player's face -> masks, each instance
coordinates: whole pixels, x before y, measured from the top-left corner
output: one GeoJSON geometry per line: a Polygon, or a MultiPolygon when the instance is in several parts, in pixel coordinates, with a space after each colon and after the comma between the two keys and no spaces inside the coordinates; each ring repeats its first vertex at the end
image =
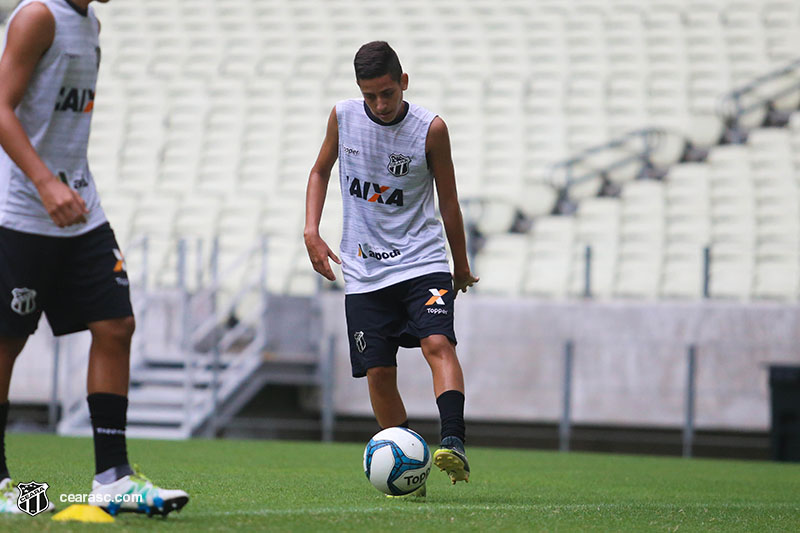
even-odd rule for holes
{"type": "Polygon", "coordinates": [[[403,73],[399,82],[393,80],[388,73],[378,78],[357,80],[359,86],[365,101],[371,112],[383,122],[387,123],[393,121],[402,110],[403,92],[408,86],[408,75],[403,73]]]}

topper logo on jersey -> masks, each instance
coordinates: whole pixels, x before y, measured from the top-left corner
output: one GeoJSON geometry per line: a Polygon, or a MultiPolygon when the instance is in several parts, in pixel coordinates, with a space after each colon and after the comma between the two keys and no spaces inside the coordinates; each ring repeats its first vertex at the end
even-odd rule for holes
{"type": "Polygon", "coordinates": [[[402,255],[400,251],[396,249],[392,249],[391,252],[386,252],[374,251],[370,249],[369,245],[358,243],[358,257],[359,257],[366,261],[367,257],[369,257],[378,260],[378,261],[385,260],[396,257],[402,255]]]}
{"type": "Polygon", "coordinates": [[[393,175],[397,177],[400,177],[408,174],[412,158],[402,154],[392,153],[389,157],[389,162],[386,169],[393,175]]]}
{"type": "Polygon", "coordinates": [[[94,89],[81,89],[77,88],[61,87],[55,106],[55,111],[70,111],[82,113],[87,113],[92,112],[95,95],[94,89]]]}
{"type": "Polygon", "coordinates": [[[36,309],[36,299],[37,293],[35,290],[26,288],[14,288],[12,291],[12,301],[10,306],[13,311],[21,316],[25,316],[33,313],[36,309]]]}
{"type": "Polygon", "coordinates": [[[366,182],[362,182],[357,178],[352,178],[349,190],[350,195],[365,200],[369,202],[381,204],[403,206],[403,189],[393,189],[387,186],[382,186],[376,183],[366,182]],[[384,197],[388,191],[388,194],[384,197]]]}

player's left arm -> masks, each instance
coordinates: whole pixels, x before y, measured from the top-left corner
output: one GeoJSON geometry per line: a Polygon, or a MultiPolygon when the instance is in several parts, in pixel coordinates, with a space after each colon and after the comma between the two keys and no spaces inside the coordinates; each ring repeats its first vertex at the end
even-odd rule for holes
{"type": "Polygon", "coordinates": [[[439,202],[439,208],[447,237],[453,257],[454,269],[453,278],[455,294],[461,291],[465,292],[480,279],[471,273],[467,255],[466,238],[464,230],[463,219],[458,199],[454,167],[452,160],[449,134],[445,123],[438,115],[430,125],[426,143],[426,149],[428,164],[435,181],[439,202]]]}

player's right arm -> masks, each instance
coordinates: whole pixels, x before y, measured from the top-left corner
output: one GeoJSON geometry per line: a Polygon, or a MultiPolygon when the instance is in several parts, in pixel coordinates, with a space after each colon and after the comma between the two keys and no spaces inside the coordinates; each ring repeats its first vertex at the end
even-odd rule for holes
{"type": "Polygon", "coordinates": [[[49,9],[42,4],[34,2],[19,11],[10,24],[7,35],[6,47],[0,60],[0,146],[35,185],[49,215],[60,228],[84,221],[88,211],[83,200],[78,193],[60,181],[48,168],[36,152],[14,111],[22,100],[31,77],[40,59],[52,44],[55,33],[55,20],[49,9]]]}
{"type": "Polygon", "coordinates": [[[342,262],[319,235],[319,227],[327,191],[328,184],[332,168],[338,157],[338,124],[335,106],[329,117],[325,136],[317,159],[310,173],[306,194],[306,201],[304,239],[309,257],[315,271],[332,281],[336,279],[328,260],[329,257],[338,264],[342,262]]]}

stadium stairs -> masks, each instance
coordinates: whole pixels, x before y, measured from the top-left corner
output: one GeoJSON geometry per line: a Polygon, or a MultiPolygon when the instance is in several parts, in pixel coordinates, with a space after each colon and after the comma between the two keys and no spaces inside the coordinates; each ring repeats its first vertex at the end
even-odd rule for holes
{"type": "MultiPolygon", "coordinates": [[[[133,437],[179,439],[194,436],[216,436],[223,432],[232,418],[267,385],[285,385],[309,387],[320,390],[317,420],[283,418],[272,421],[272,427],[318,427],[324,440],[332,439],[333,425],[331,351],[319,346],[320,340],[315,334],[319,311],[311,299],[269,294],[246,285],[240,288],[239,295],[257,293],[259,298],[250,298],[246,312],[238,297],[232,298],[218,310],[214,311],[214,288],[165,290],[156,289],[133,299],[140,327],[148,334],[138,336],[132,354],[128,417],[128,434],[133,437]]],[[[81,394],[64,403],[64,415],[58,426],[58,433],[66,435],[91,435],[91,426],[85,402],[81,394]]]]}

